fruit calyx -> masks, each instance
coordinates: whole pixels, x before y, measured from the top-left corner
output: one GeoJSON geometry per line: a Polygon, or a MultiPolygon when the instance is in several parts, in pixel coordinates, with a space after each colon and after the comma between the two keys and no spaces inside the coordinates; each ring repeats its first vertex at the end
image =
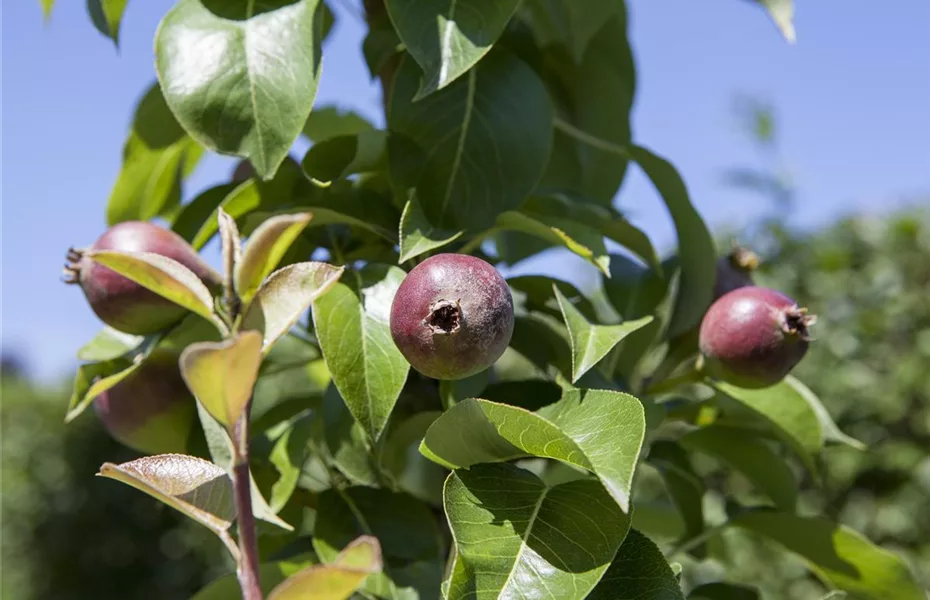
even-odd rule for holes
{"type": "Polygon", "coordinates": [[[809,342],[813,340],[810,334],[809,328],[816,323],[817,317],[808,313],[808,309],[804,307],[799,307],[795,306],[786,310],[784,314],[784,321],[781,328],[784,333],[790,336],[796,336],[805,342],[809,342]]]}
{"type": "Polygon", "coordinates": [[[461,311],[460,301],[452,301],[441,299],[432,304],[429,308],[429,313],[423,323],[429,327],[434,335],[455,335],[460,329],[462,316],[461,311]]]}
{"type": "Polygon", "coordinates": [[[80,264],[86,250],[70,247],[67,252],[66,257],[67,261],[64,267],[63,282],[69,285],[78,284],[80,280],[80,274],[81,268],[80,264]]]}

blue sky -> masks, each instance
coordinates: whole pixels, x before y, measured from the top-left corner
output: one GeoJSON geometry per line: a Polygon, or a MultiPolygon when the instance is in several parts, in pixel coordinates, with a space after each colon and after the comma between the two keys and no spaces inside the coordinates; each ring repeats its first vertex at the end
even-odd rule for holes
{"type": "MultiPolygon", "coordinates": [[[[778,112],[781,153],[796,182],[799,197],[790,221],[809,228],[850,212],[884,212],[930,190],[930,4],[923,0],[900,0],[885,11],[868,2],[837,3],[800,0],[796,15],[797,45],[787,45],[760,9],[745,0],[629,0],[632,40],[640,77],[633,125],[636,140],[671,159],[683,174],[697,206],[713,226],[739,226],[771,209],[761,198],[729,189],[721,181],[722,170],[735,165],[761,165],[759,155],[738,126],[731,109],[736,94],[758,95],[773,103],[778,112]]],[[[37,2],[4,2],[2,29],[2,349],[22,353],[35,374],[44,378],[70,375],[76,349],[100,328],[78,291],[58,281],[66,248],[90,244],[104,229],[104,206],[120,165],[120,153],[136,99],[154,78],[152,40],[158,21],[172,3],[164,0],[131,1],[123,23],[120,51],[93,29],[80,2],[58,2],[51,22],[44,26],[37,2]]],[[[324,52],[323,78],[316,105],[342,103],[380,122],[378,90],[368,80],[360,50],[362,27],[349,9],[361,3],[356,0],[336,2],[337,26],[324,52]]],[[[671,242],[671,226],[663,208],[643,176],[634,171],[623,186],[616,203],[663,246],[671,242]]],[[[184,193],[189,197],[230,173],[234,159],[211,155],[198,169],[184,193]]],[[[528,263],[518,270],[552,273],[577,280],[580,272],[572,258],[528,263]]]]}

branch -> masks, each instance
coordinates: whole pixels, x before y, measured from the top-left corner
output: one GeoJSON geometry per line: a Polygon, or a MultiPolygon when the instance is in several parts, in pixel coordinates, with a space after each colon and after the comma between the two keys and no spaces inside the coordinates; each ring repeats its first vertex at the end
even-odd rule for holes
{"type": "Polygon", "coordinates": [[[256,527],[251,498],[251,480],[249,468],[249,422],[251,407],[251,400],[236,426],[235,455],[235,463],[233,469],[233,478],[238,530],[238,540],[240,557],[237,568],[237,575],[243,596],[243,600],[263,600],[260,584],[259,559],[256,532],[256,527]]]}

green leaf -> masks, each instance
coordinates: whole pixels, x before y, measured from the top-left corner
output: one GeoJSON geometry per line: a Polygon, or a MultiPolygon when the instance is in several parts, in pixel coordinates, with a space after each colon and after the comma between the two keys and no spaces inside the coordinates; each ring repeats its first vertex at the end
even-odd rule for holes
{"type": "Polygon", "coordinates": [[[188,203],[181,207],[174,219],[172,225],[172,230],[179,235],[189,243],[193,241],[198,232],[211,216],[215,216],[216,211],[226,197],[240,184],[234,182],[217,185],[205,190],[188,203]]]}
{"type": "Polygon", "coordinates": [[[477,466],[453,472],[447,480],[444,492],[444,505],[456,545],[456,554],[448,589],[448,600],[512,598],[585,598],[606,570],[629,529],[629,517],[623,514],[598,482],[590,479],[581,479],[550,487],[530,472],[509,464],[477,466]]]}
{"type": "Polygon", "coordinates": [[[787,41],[793,44],[796,40],[796,32],[793,24],[794,10],[794,0],[756,0],[769,14],[772,20],[787,41]]]}
{"type": "Polygon", "coordinates": [[[519,211],[506,211],[498,216],[495,224],[498,229],[520,232],[537,237],[551,245],[562,246],[589,262],[603,273],[609,273],[609,259],[602,235],[586,226],[521,210],[519,211]]]}
{"type": "Polygon", "coordinates": [[[233,218],[220,208],[217,215],[221,244],[221,253],[223,268],[223,287],[224,299],[228,305],[236,297],[234,276],[238,269],[242,259],[242,249],[241,238],[236,224],[233,218]]]}
{"type": "Polygon", "coordinates": [[[121,332],[106,325],[96,336],[77,351],[77,358],[82,361],[95,362],[114,360],[123,356],[140,346],[145,339],[143,336],[132,335],[121,332]]]}
{"type": "Polygon", "coordinates": [[[389,326],[391,302],[405,275],[404,271],[396,267],[370,264],[360,270],[353,270],[326,294],[316,299],[313,304],[313,318],[319,343],[335,384],[351,412],[372,439],[377,439],[384,427],[407,377],[409,365],[392,340],[389,326]]]}
{"type": "Polygon", "coordinates": [[[356,134],[335,137],[315,143],[306,153],[301,164],[304,172],[310,179],[321,185],[327,185],[336,180],[345,178],[352,174],[380,171],[386,163],[387,132],[380,130],[367,130],[356,134]]]}
{"type": "Polygon", "coordinates": [[[615,6],[615,13],[599,29],[589,44],[580,63],[575,65],[557,55],[552,57],[557,65],[557,78],[550,76],[550,85],[559,91],[564,107],[558,117],[551,158],[536,193],[571,191],[604,205],[611,204],[625,175],[629,158],[626,149],[631,142],[630,112],[633,104],[636,84],[636,70],[627,36],[627,18],[622,3],[606,2],[615,6]]]}
{"type": "Polygon", "coordinates": [[[181,355],[180,362],[182,375],[190,390],[212,417],[231,430],[242,414],[252,394],[262,357],[261,353],[262,341],[261,334],[248,330],[221,342],[201,342],[188,346],[181,355]]]}
{"type": "Polygon", "coordinates": [[[156,69],[167,101],[178,120],[192,136],[205,146],[219,152],[248,158],[264,180],[273,176],[305,124],[316,94],[320,68],[321,20],[317,0],[301,0],[258,5],[246,0],[218,3],[201,0],[181,0],[164,17],[156,34],[156,69]]]}
{"type": "Polygon", "coordinates": [[[263,351],[266,355],[273,346],[275,342],[288,332],[313,302],[325,294],[335,286],[344,272],[344,267],[337,267],[323,262],[305,262],[287,266],[273,273],[265,279],[247,308],[242,323],[242,329],[263,332],[263,351]]]}
{"type": "Polygon", "coordinates": [[[218,232],[217,213],[220,207],[232,217],[241,223],[244,216],[259,210],[277,209],[282,206],[286,206],[293,200],[297,184],[303,179],[299,166],[295,161],[287,160],[280,167],[272,180],[268,181],[252,178],[234,187],[222,200],[211,215],[197,224],[199,228],[191,241],[192,246],[199,250],[218,232]]]}
{"type": "Polygon", "coordinates": [[[123,464],[103,463],[98,475],[120,481],[148,494],[205,526],[218,535],[225,535],[235,517],[235,511],[232,482],[225,470],[212,463],[196,457],[174,454],[143,457],[123,464]]]}
{"type": "Polygon", "coordinates": [[[590,472],[598,477],[623,512],[629,512],[629,496],[633,474],[645,434],[645,423],[642,405],[636,398],[622,393],[603,390],[566,390],[562,399],[535,412],[479,399],[468,399],[447,410],[429,429],[419,449],[428,458],[451,469],[467,468],[480,463],[507,461],[522,457],[535,456],[554,459],[590,472]]]}
{"type": "Polygon", "coordinates": [[[770,538],[805,560],[813,572],[827,584],[847,591],[859,598],[871,600],[924,600],[924,593],[904,561],[896,555],[873,544],[860,534],[845,526],[836,524],[820,517],[801,517],[796,515],[761,510],[745,513],[732,519],[732,524],[770,538]]]}
{"type": "Polygon", "coordinates": [[[72,386],[72,391],[65,419],[66,423],[73,420],[82,413],[92,402],[95,398],[127,377],[141,365],[141,361],[133,362],[123,359],[116,359],[86,364],[78,366],[72,386]]]}
{"type": "Polygon", "coordinates": [[[713,240],[703,220],[692,204],[686,186],[672,164],[643,147],[633,146],[629,151],[632,156],[652,182],[663,199],[675,225],[679,246],[678,250],[681,272],[680,289],[667,335],[673,337],[689,330],[699,323],[712,299],[716,268],[716,253],[713,240]]]}
{"type": "Polygon", "coordinates": [[[413,146],[424,157],[413,178],[419,200],[429,221],[438,227],[448,229],[479,229],[491,226],[500,212],[516,208],[537,183],[547,162],[551,143],[552,108],[543,83],[530,67],[508,54],[494,52],[464,77],[443,91],[413,102],[420,73],[411,59],[404,60],[395,75],[388,120],[390,130],[412,143],[388,145],[391,176],[396,186],[406,189],[413,146]]]}
{"type": "Polygon", "coordinates": [[[380,455],[380,461],[386,472],[390,474],[399,489],[435,506],[442,506],[442,488],[448,472],[419,453],[418,448],[429,427],[442,413],[438,411],[427,410],[413,415],[391,428],[380,455]]]}
{"type": "Polygon", "coordinates": [[[551,375],[552,370],[567,379],[571,377],[571,350],[569,336],[561,320],[541,313],[531,313],[527,315],[515,315],[514,331],[510,343],[511,348],[522,355],[536,367],[544,377],[551,375]]]}
{"type": "Polygon", "coordinates": [[[864,443],[843,433],[832,419],[829,413],[815,393],[793,375],[789,375],[784,378],[783,383],[793,390],[796,394],[805,400],[816,415],[823,431],[825,441],[841,443],[864,452],[868,448],[864,443]]]}
{"type": "Polygon", "coordinates": [[[359,535],[374,536],[381,545],[385,566],[383,573],[369,578],[363,589],[370,594],[380,598],[412,600],[417,599],[438,598],[442,567],[443,550],[436,520],[427,506],[409,495],[375,488],[357,486],[341,490],[326,490],[320,494],[313,542],[315,550],[324,561],[332,560],[339,548],[359,535]]]}
{"type": "Polygon", "coordinates": [[[721,461],[731,468],[740,472],[748,478],[758,490],[767,495],[779,509],[790,512],[795,510],[798,492],[797,483],[791,470],[782,458],[760,439],[741,429],[717,425],[710,425],[688,433],[680,439],[680,444],[689,450],[705,453],[721,461]]]}
{"type": "Polygon", "coordinates": [[[280,512],[284,507],[296,489],[303,466],[309,455],[309,443],[314,415],[310,414],[296,419],[281,435],[276,441],[269,457],[270,461],[278,471],[279,477],[272,488],[270,498],[270,509],[275,513],[280,512]]]}
{"type": "Polygon", "coordinates": [[[395,207],[390,204],[389,195],[358,187],[351,187],[350,182],[337,182],[324,190],[304,179],[305,185],[298,189],[294,203],[303,209],[313,213],[312,227],[330,224],[345,224],[371,231],[394,245],[397,241],[399,213],[395,207]]]}
{"type": "Polygon", "coordinates": [[[615,325],[598,325],[590,323],[575,306],[565,298],[554,283],[553,290],[558,302],[570,336],[572,351],[572,383],[577,382],[580,377],[599,362],[611,350],[628,335],[651,322],[653,317],[649,316],[615,325]]]}
{"type": "MultiPolygon", "coordinates": [[[[278,562],[260,564],[259,569],[261,590],[265,594],[270,593],[272,589],[290,576],[317,562],[311,554],[302,554],[293,558],[278,562]]],[[[190,600],[229,600],[241,596],[241,590],[235,574],[231,573],[220,577],[208,584],[194,595],[190,600]]]]}
{"type": "Polygon", "coordinates": [[[617,7],[623,5],[618,2],[597,2],[583,3],[576,0],[535,0],[525,3],[529,12],[531,26],[540,46],[561,45],[569,49],[575,62],[581,63],[586,50],[593,37],[609,18],[617,12],[617,7]]]}
{"type": "Polygon", "coordinates": [[[137,106],[131,131],[124,145],[121,170],[111,191],[106,210],[108,225],[131,220],[148,220],[166,213],[180,203],[182,179],[192,173],[202,155],[202,147],[188,136],[169,109],[157,83],[151,86],[137,106]]]}
{"type": "Polygon", "coordinates": [[[312,218],[311,213],[280,215],[273,217],[264,222],[250,235],[241,260],[235,274],[236,290],[243,303],[249,303],[267,276],[271,274],[291,245],[306,227],[312,218]]]}
{"type": "MultiPolygon", "coordinates": [[[[119,36],[121,20],[127,4],[129,0],[87,0],[87,7],[93,23],[100,33],[113,40],[114,44],[118,47],[119,43],[119,36]]],[[[51,5],[49,4],[46,12],[50,11],[51,5]]]]}
{"type": "MultiPolygon", "coordinates": [[[[685,526],[684,539],[691,539],[700,535],[705,529],[703,506],[703,498],[705,491],[704,482],[695,471],[687,454],[678,444],[669,441],[657,440],[650,446],[649,463],[655,467],[661,475],[667,491],[685,526]]],[[[696,555],[700,558],[704,558],[705,553],[702,548],[696,555]]]]}
{"type": "Polygon", "coordinates": [[[369,121],[354,111],[342,109],[336,106],[322,106],[314,109],[307,119],[303,128],[303,133],[313,142],[319,142],[340,136],[354,135],[375,129],[369,121]]]}
{"type": "Polygon", "coordinates": [[[55,0],[39,0],[43,11],[43,16],[46,21],[50,19],[55,2],[55,0]]]}
{"type": "Polygon", "coordinates": [[[212,295],[202,281],[189,269],[176,261],[158,254],[145,252],[127,252],[112,250],[94,250],[86,252],[85,256],[165,298],[216,324],[219,330],[223,331],[225,327],[214,314],[212,295]]]}
{"type": "Polygon", "coordinates": [[[455,241],[465,232],[462,231],[454,232],[435,228],[429,221],[422,209],[415,193],[411,191],[400,220],[399,242],[400,254],[398,262],[402,263],[455,241]]]}
{"type": "Polygon", "coordinates": [[[587,600],[684,600],[678,581],[672,569],[655,543],[636,529],[631,529],[624,540],[607,571],[591,594],[587,596],[587,600]]]}
{"type": "Polygon", "coordinates": [[[344,475],[350,482],[361,485],[378,486],[380,482],[380,476],[370,441],[365,430],[354,418],[334,385],[330,385],[324,394],[322,408],[322,419],[317,436],[325,443],[324,451],[328,454],[327,461],[344,475]]]}
{"type": "Polygon", "coordinates": [[[562,314],[560,306],[553,293],[553,286],[557,287],[561,293],[582,315],[591,320],[596,319],[596,312],[592,303],[572,284],[562,280],[540,275],[523,275],[506,279],[508,284],[518,297],[522,296],[527,310],[534,311],[539,311],[556,318],[561,318],[562,314]]]}
{"type": "Polygon", "coordinates": [[[363,536],[352,542],[329,564],[313,565],[293,575],[276,587],[268,597],[268,600],[346,600],[370,576],[380,572],[382,568],[381,550],[377,540],[368,536],[363,536]]]}
{"type": "Polygon", "coordinates": [[[691,590],[688,596],[688,600],[760,600],[760,596],[757,589],[750,587],[736,584],[721,582],[714,582],[698,586],[691,590]]]}
{"type": "Polygon", "coordinates": [[[824,444],[824,435],[816,413],[802,396],[786,382],[781,382],[768,388],[752,389],[740,388],[724,382],[713,382],[713,386],[727,397],[735,401],[768,424],[778,436],[784,440],[797,454],[811,473],[816,474],[817,470],[812,457],[819,452],[824,444]]]}
{"type": "Polygon", "coordinates": [[[422,2],[410,3],[405,0],[386,0],[385,5],[395,29],[406,48],[423,70],[423,79],[415,100],[446,87],[473,67],[490,49],[503,32],[507,24],[519,5],[519,0],[441,0],[437,2],[422,2]]]}
{"type": "Polygon", "coordinates": [[[525,211],[534,214],[543,214],[552,219],[558,219],[563,222],[573,222],[575,227],[585,226],[594,230],[627,248],[658,273],[662,272],[660,259],[648,236],[644,232],[633,225],[611,207],[604,207],[564,193],[554,193],[549,195],[530,198],[522,208],[525,211]]]}

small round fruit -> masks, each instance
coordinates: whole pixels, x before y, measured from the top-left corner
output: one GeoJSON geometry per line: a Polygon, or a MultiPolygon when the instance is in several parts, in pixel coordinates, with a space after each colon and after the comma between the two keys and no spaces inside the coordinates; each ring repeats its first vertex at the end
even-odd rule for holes
{"type": "Polygon", "coordinates": [[[717,299],[729,292],[742,287],[753,286],[753,281],[751,275],[754,270],[758,268],[760,260],[757,254],[746,248],[739,246],[735,246],[730,252],[717,260],[715,282],[713,290],[713,298],[717,299]]]}
{"type": "Polygon", "coordinates": [[[808,328],[816,319],[790,298],[772,289],[751,286],[737,289],[724,295],[712,304],[702,321],[699,334],[699,346],[704,362],[704,370],[712,376],[739,386],[753,388],[770,386],[782,380],[806,354],[810,339],[808,328]]]}
{"type": "MultiPolygon", "coordinates": [[[[85,256],[85,251],[72,249],[68,253],[69,262],[66,266],[66,282],[79,284],[95,314],[104,322],[117,330],[134,335],[146,335],[165,330],[188,314],[184,308],[85,256]]],[[[174,232],[145,221],[130,221],[117,224],[104,233],[89,249],[94,250],[113,250],[155,253],[175,260],[194,272],[208,286],[217,287],[220,283],[220,276],[206,264],[188,243],[174,232]]]]}
{"type": "Polygon", "coordinates": [[[415,370],[429,377],[445,380],[462,379],[487,369],[503,354],[511,339],[514,323],[513,300],[507,283],[494,267],[479,258],[458,254],[439,254],[424,261],[409,272],[397,291],[391,308],[390,327],[395,344],[415,370]]]}
{"type": "Polygon", "coordinates": [[[142,366],[112,388],[104,392],[94,400],[95,411],[104,426],[113,437],[128,447],[147,454],[185,453],[187,442],[196,418],[195,401],[182,379],[176,354],[152,355],[142,366]]]}

